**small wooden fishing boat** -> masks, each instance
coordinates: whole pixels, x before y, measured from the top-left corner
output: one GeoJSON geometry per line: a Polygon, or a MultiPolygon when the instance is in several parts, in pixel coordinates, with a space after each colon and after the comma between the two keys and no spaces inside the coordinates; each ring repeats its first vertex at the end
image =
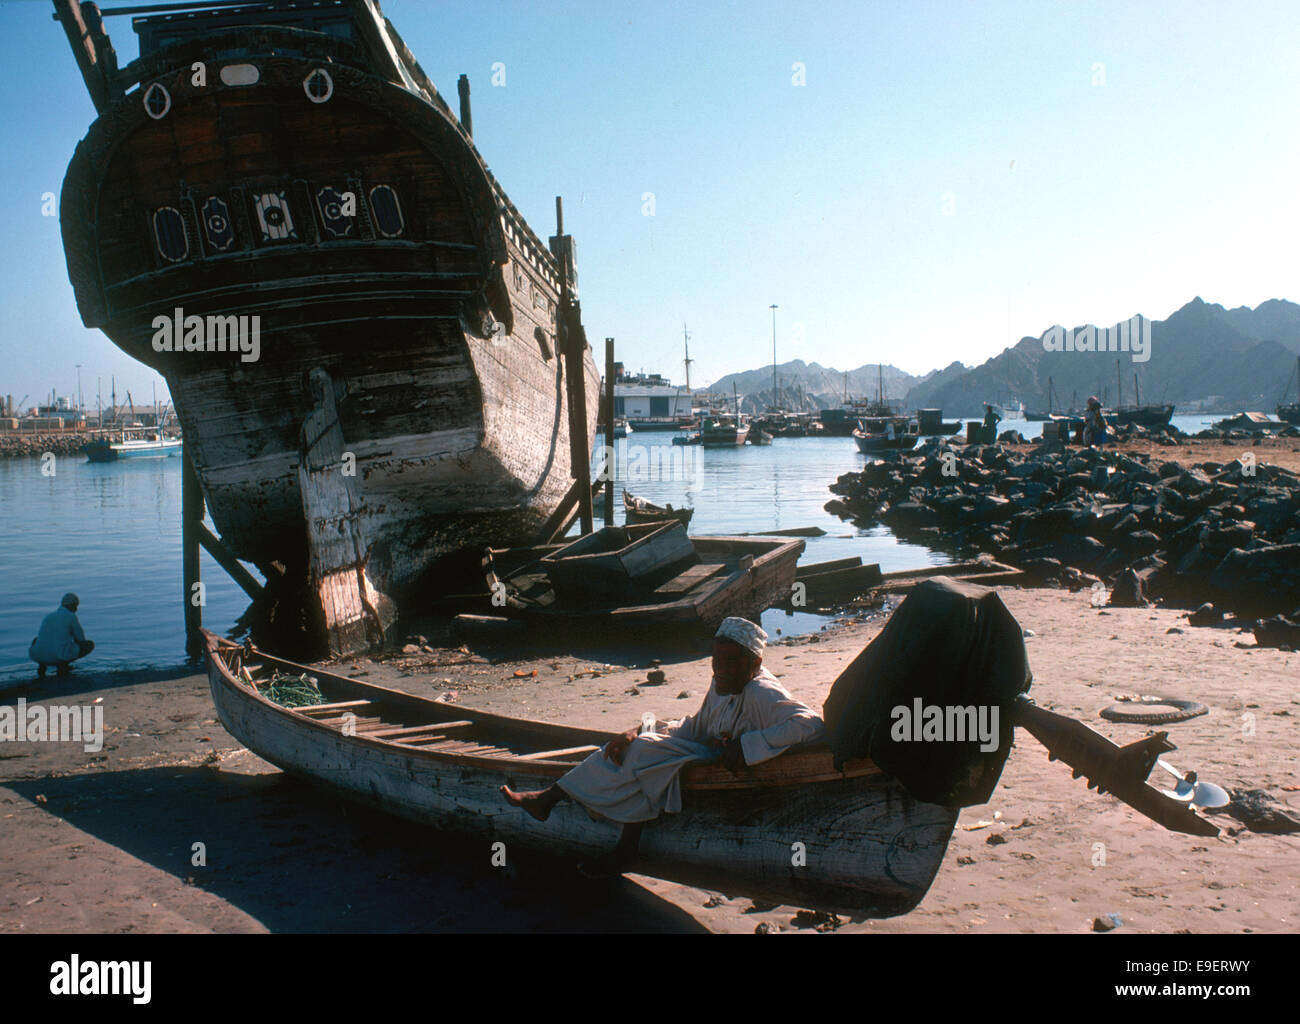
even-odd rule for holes
{"type": "MultiPolygon", "coordinates": [[[[577,860],[610,851],[620,835],[619,825],[594,818],[573,802],[562,802],[543,823],[505,802],[499,788],[543,789],[615,736],[610,732],[523,720],[451,705],[279,659],[204,631],[206,666],[214,706],[224,728],[250,750],[283,770],[417,823],[577,860]],[[267,698],[268,684],[277,673],[312,676],[324,703],[289,709],[267,698]]],[[[681,777],[683,811],[646,824],[633,870],[684,884],[780,903],[869,915],[905,914],[922,900],[940,867],[960,810],[919,800],[867,758],[846,760],[836,771],[829,746],[820,742],[793,749],[772,760],[734,772],[717,765],[688,765],[681,777]]],[[[1120,748],[1075,720],[1038,707],[1023,694],[1013,705],[1014,721],[1101,792],[1112,794],[1170,830],[1209,837],[1218,835],[1218,827],[1195,814],[1189,804],[1155,789],[1145,781],[1161,754],[1174,748],[1163,731],[1120,748]]]]}
{"type": "MultiPolygon", "coordinates": [[[[614,737],[614,733],[516,719],[450,705],[278,659],[205,632],[207,672],[214,705],[224,727],[250,750],[283,770],[418,823],[580,861],[609,851],[619,839],[619,825],[594,819],[573,802],[560,803],[544,823],[505,803],[498,789],[543,789],[614,737]],[[326,704],[290,709],[272,702],[259,692],[275,671],[314,676],[326,704]]],[[[826,744],[815,744],[736,773],[714,765],[687,766],[682,777],[683,811],[646,825],[635,871],[729,894],[852,913],[903,914],[920,903],[938,871],[959,811],[917,801],[869,760],[849,761],[837,772],[826,744]],[[800,847],[806,864],[791,866],[800,847]]]]}
{"type": "Polygon", "coordinates": [[[698,445],[702,444],[702,436],[700,432],[696,431],[685,434],[680,434],[671,438],[671,444],[679,446],[694,445],[698,445]]]}
{"type": "Polygon", "coordinates": [[[539,563],[557,594],[564,600],[618,599],[635,595],[658,585],[699,560],[683,525],[674,519],[666,519],[641,527],[606,527],[581,537],[542,557],[539,563]]]}
{"type": "Polygon", "coordinates": [[[904,418],[891,418],[867,419],[860,421],[859,426],[853,430],[852,435],[860,452],[866,454],[887,450],[909,450],[914,447],[919,439],[919,435],[910,423],[904,418]]]}
{"type": "Polygon", "coordinates": [[[767,445],[771,445],[773,440],[773,435],[766,432],[760,428],[755,428],[750,431],[748,439],[750,444],[762,446],[767,445]]]}
{"type": "Polygon", "coordinates": [[[703,447],[736,447],[745,445],[750,429],[748,418],[744,415],[728,413],[705,418],[702,422],[700,434],[703,447]]]}
{"type": "MultiPolygon", "coordinates": [[[[664,506],[659,506],[643,498],[637,497],[624,490],[623,494],[626,522],[632,524],[658,523],[673,520],[685,525],[689,525],[695,509],[689,508],[674,509],[671,504],[664,506]]],[[[678,439],[674,438],[674,444],[678,439]]]]}
{"type": "MultiPolygon", "coordinates": [[[[547,629],[599,626],[603,630],[672,628],[677,631],[711,631],[726,617],[736,615],[757,620],[763,610],[785,601],[794,582],[797,561],[805,546],[803,540],[768,537],[700,536],[688,538],[694,555],[675,564],[666,579],[651,578],[647,585],[616,599],[594,587],[583,588],[557,587],[552,575],[562,545],[487,550],[483,563],[486,592],[480,597],[485,613],[544,623],[547,629]]],[[[614,530],[632,540],[663,527],[649,524],[599,530],[591,537],[614,530]]],[[[456,597],[463,609],[471,603],[469,597],[456,597]]]]}

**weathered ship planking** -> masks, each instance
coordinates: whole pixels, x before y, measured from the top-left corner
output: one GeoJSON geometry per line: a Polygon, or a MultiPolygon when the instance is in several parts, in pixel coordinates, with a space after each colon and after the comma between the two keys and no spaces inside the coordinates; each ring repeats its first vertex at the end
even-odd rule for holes
{"type": "MultiPolygon", "coordinates": [[[[594,819],[574,803],[561,803],[543,824],[504,802],[498,787],[529,789],[547,786],[613,737],[612,733],[513,719],[445,704],[283,661],[205,633],[207,670],[214,704],[224,728],[252,751],[282,769],[418,823],[579,860],[610,850],[619,837],[619,825],[594,819]],[[258,684],[278,668],[293,674],[310,672],[328,704],[288,710],[258,694],[258,684]]],[[[683,811],[648,824],[642,837],[636,872],[736,895],[853,913],[900,914],[920,903],[940,867],[959,811],[918,801],[868,760],[849,761],[836,772],[828,748],[820,743],[737,773],[712,765],[687,766],[682,777],[683,811]]]]}
{"type": "Polygon", "coordinates": [[[211,517],[229,550],[267,573],[321,581],[353,571],[363,582],[357,593],[398,594],[417,585],[437,559],[456,550],[531,541],[574,484],[570,438],[594,436],[599,378],[578,317],[572,241],[560,227],[548,246],[530,229],[488,169],[471,140],[466,86],[458,120],[373,0],[256,3],[134,18],[142,56],[121,70],[94,5],[54,0],[99,115],[71,160],[61,198],[61,222],[68,268],[83,322],[166,377],[211,517]],[[345,484],[327,477],[353,457],[356,471],[345,484]],[[574,394],[585,397],[585,423],[574,424],[574,394]]]}

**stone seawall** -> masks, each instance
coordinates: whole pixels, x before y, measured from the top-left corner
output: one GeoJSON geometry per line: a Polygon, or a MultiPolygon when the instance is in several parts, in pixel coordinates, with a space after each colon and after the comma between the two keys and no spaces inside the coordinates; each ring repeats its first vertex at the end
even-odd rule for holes
{"type": "Polygon", "coordinates": [[[38,457],[47,452],[52,452],[58,455],[72,455],[81,453],[93,438],[90,432],[67,432],[65,433],[41,433],[0,435],[0,458],[27,457],[38,457]]]}

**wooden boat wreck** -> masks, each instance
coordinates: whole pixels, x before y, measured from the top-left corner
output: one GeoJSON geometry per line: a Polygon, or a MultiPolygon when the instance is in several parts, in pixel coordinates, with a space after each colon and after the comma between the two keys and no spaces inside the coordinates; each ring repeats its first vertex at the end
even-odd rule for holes
{"type": "Polygon", "coordinates": [[[486,591],[479,599],[485,613],[530,621],[548,628],[600,626],[602,630],[641,630],[712,631],[726,617],[735,615],[757,620],[763,610],[782,602],[790,593],[804,540],[771,537],[685,536],[684,526],[674,522],[606,528],[574,543],[510,549],[488,549],[483,562],[486,591]],[[598,587],[590,573],[556,578],[557,567],[586,555],[588,544],[605,550],[607,559],[620,549],[631,549],[664,530],[677,530],[690,549],[684,553],[675,543],[661,564],[615,591],[605,580],[598,587]]]}
{"type": "Polygon", "coordinates": [[[587,451],[594,435],[599,376],[581,325],[572,240],[560,224],[548,244],[530,229],[473,144],[468,81],[461,75],[457,118],[374,0],[153,5],[133,20],[141,56],[121,69],[96,5],[54,0],[98,115],[74,154],[62,188],[61,225],[68,269],[82,320],[166,378],[206,506],[229,554],[259,566],[270,583],[310,581],[327,614],[352,614],[382,627],[389,596],[415,589],[438,559],[457,550],[531,541],[587,469],[587,451]],[[330,590],[348,587],[349,603],[330,590]]]}
{"type": "MultiPolygon", "coordinates": [[[[544,824],[504,802],[498,788],[542,789],[614,737],[614,733],[516,719],[446,704],[279,659],[204,631],[206,664],[212,699],[221,723],[238,741],[282,770],[417,823],[577,860],[608,852],[619,838],[619,825],[593,818],[571,801],[559,804],[544,824]],[[325,703],[289,709],[267,699],[263,691],[275,673],[311,674],[325,703]]],[[[716,765],[687,765],[682,774],[683,811],[648,823],[632,870],[689,885],[792,905],[875,915],[905,914],[923,899],[941,864],[960,810],[918,800],[868,759],[848,760],[836,771],[829,746],[821,742],[789,751],[776,759],[734,772],[716,765]],[[803,843],[805,862],[794,866],[793,843],[803,843]]],[[[1218,828],[1144,782],[1160,753],[1173,748],[1163,732],[1120,749],[1074,720],[1039,708],[1025,699],[1017,705],[1016,721],[1099,790],[1111,793],[1171,830],[1206,836],[1218,835],[1218,828]]]]}
{"type": "Polygon", "coordinates": [[[691,508],[674,509],[671,504],[664,506],[654,504],[643,498],[637,497],[624,490],[623,494],[626,522],[632,524],[659,523],[674,520],[688,526],[695,510],[691,508]]]}

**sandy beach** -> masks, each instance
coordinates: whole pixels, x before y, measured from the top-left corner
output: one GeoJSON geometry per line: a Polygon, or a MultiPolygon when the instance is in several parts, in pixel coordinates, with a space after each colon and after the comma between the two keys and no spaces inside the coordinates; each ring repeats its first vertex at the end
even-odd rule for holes
{"type": "MultiPolygon", "coordinates": [[[[0,856],[9,869],[0,885],[0,932],[668,931],[836,930],[840,932],[1089,932],[1100,915],[1118,914],[1130,932],[1291,932],[1300,920],[1299,835],[1259,834],[1220,814],[1220,840],[1168,833],[1109,796],[1096,796],[1022,730],[991,802],[964,810],[935,883],[916,911],[892,919],[827,921],[798,913],[635,875],[610,883],[586,883],[569,866],[522,853],[504,868],[490,866],[488,849],[390,819],[285,776],[235,742],[215,720],[204,677],[185,667],[101,676],[79,674],[3,694],[0,700],[82,705],[100,699],[105,709],[105,748],[89,755],[77,744],[3,743],[0,751],[0,856]],[[195,843],[202,843],[207,864],[196,864],[195,843]]],[[[1227,788],[1262,789],[1296,808],[1300,654],[1256,647],[1252,636],[1233,627],[1195,628],[1175,609],[1095,609],[1084,592],[1004,588],[999,592],[1025,629],[1038,704],[1079,718],[1120,744],[1142,737],[1150,727],[1107,722],[1097,712],[1117,695],[1140,692],[1182,697],[1207,704],[1209,714],[1166,727],[1179,750],[1167,759],[1227,788]]],[[[703,647],[673,651],[623,647],[616,663],[608,648],[532,650],[433,636],[384,661],[346,659],[333,670],[481,709],[621,731],[647,711],[668,719],[696,710],[711,677],[703,647]],[[647,685],[647,665],[657,655],[667,683],[647,685]]],[[[765,662],[795,695],[819,707],[839,671],[881,629],[879,618],[796,639],[775,638],[765,662]]]]}

